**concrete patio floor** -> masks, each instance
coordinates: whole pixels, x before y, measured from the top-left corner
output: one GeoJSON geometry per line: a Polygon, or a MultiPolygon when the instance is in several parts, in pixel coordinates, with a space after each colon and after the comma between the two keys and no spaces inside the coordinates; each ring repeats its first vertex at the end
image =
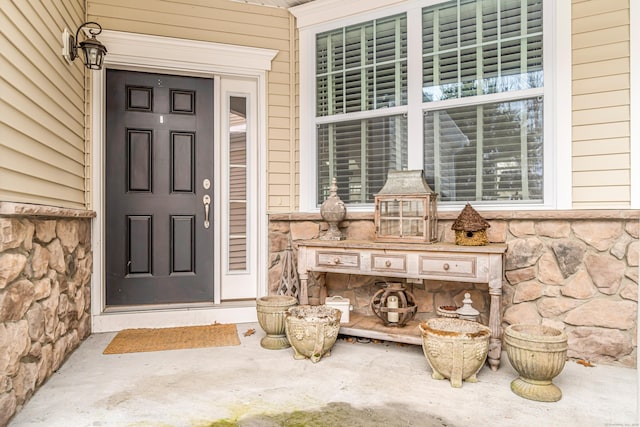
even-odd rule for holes
{"type": "Polygon", "coordinates": [[[33,426],[209,426],[213,425],[268,426],[292,425],[303,426],[619,426],[638,425],[638,377],[637,370],[603,365],[588,367],[569,361],[554,382],[563,392],[563,399],[554,403],[542,403],[524,399],[510,392],[510,382],[516,375],[503,352],[500,370],[493,372],[485,365],[478,375],[479,383],[463,383],[462,388],[452,388],[449,382],[434,380],[420,346],[381,342],[362,343],[338,340],[331,355],[314,364],[308,360],[293,360],[293,349],[265,350],[258,344],[264,333],[257,324],[238,324],[241,345],[237,346],[103,356],[102,352],[115,334],[96,334],[89,337],[35,394],[8,426],[14,427],[33,426]],[[245,337],[243,333],[252,327],[257,333],[245,337]]]}

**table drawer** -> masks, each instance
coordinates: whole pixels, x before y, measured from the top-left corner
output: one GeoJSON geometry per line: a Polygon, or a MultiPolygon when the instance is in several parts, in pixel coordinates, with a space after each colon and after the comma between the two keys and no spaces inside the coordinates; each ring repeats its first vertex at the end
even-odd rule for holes
{"type": "Polygon", "coordinates": [[[360,255],[356,252],[352,253],[344,252],[335,252],[324,251],[316,253],[316,265],[319,267],[329,267],[351,269],[360,269],[360,255]]]}
{"type": "Polygon", "coordinates": [[[371,254],[371,262],[372,270],[384,273],[385,272],[398,272],[405,273],[407,269],[406,266],[406,255],[395,255],[375,254],[371,254]]]}
{"type": "Polygon", "coordinates": [[[431,275],[457,277],[463,277],[468,278],[477,276],[477,259],[473,256],[452,256],[448,257],[428,256],[421,256],[420,258],[419,267],[421,275],[431,275]]]}

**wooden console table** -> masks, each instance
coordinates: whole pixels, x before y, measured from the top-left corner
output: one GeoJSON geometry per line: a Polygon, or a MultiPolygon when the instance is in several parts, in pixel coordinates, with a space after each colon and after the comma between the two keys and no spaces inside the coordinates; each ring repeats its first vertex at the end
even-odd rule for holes
{"type": "MultiPolygon", "coordinates": [[[[300,297],[300,304],[308,304],[308,280],[310,272],[351,274],[358,275],[480,283],[487,283],[489,287],[490,301],[489,326],[492,331],[489,350],[488,361],[492,370],[498,370],[502,348],[501,337],[501,306],[503,271],[503,255],[507,248],[507,244],[492,244],[484,246],[461,246],[445,243],[427,244],[405,243],[382,243],[367,241],[349,240],[335,241],[314,239],[295,241],[298,248],[298,271],[301,284],[300,297]]],[[[365,330],[359,335],[357,328],[352,328],[348,331],[355,336],[364,336],[375,337],[367,334],[365,330]]],[[[324,303],[327,292],[326,285],[321,288],[320,303],[324,303]]],[[[388,333],[383,336],[393,339],[395,333],[388,333]]],[[[402,339],[395,335],[398,341],[409,342],[402,339]]],[[[354,316],[359,322],[363,316],[354,316]]],[[[400,329],[409,328],[413,325],[408,325],[400,329]]]]}

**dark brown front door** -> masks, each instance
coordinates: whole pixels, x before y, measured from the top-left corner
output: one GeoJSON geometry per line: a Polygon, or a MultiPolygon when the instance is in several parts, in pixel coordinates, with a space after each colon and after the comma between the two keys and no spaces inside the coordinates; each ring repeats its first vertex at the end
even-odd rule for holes
{"type": "Polygon", "coordinates": [[[213,302],[213,206],[206,207],[207,198],[213,200],[213,79],[113,70],[107,70],[106,102],[106,302],[108,306],[205,302],[213,302]]]}

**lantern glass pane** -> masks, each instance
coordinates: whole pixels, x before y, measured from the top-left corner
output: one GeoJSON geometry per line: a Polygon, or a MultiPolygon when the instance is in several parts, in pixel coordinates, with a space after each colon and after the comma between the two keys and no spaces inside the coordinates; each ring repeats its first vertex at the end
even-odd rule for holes
{"type": "Polygon", "coordinates": [[[380,206],[380,217],[396,217],[400,215],[400,203],[396,200],[389,200],[387,201],[381,201],[380,206]]]}
{"type": "Polygon", "coordinates": [[[412,219],[405,217],[403,220],[403,227],[402,234],[404,237],[411,236],[422,236],[424,233],[424,222],[420,219],[412,219]]]}
{"type": "Polygon", "coordinates": [[[380,234],[387,236],[395,236],[399,235],[401,224],[400,219],[381,219],[380,224],[380,234]]]}
{"type": "Polygon", "coordinates": [[[419,217],[424,216],[423,208],[423,204],[421,200],[406,200],[403,202],[403,206],[402,213],[403,217],[419,217]]]}

